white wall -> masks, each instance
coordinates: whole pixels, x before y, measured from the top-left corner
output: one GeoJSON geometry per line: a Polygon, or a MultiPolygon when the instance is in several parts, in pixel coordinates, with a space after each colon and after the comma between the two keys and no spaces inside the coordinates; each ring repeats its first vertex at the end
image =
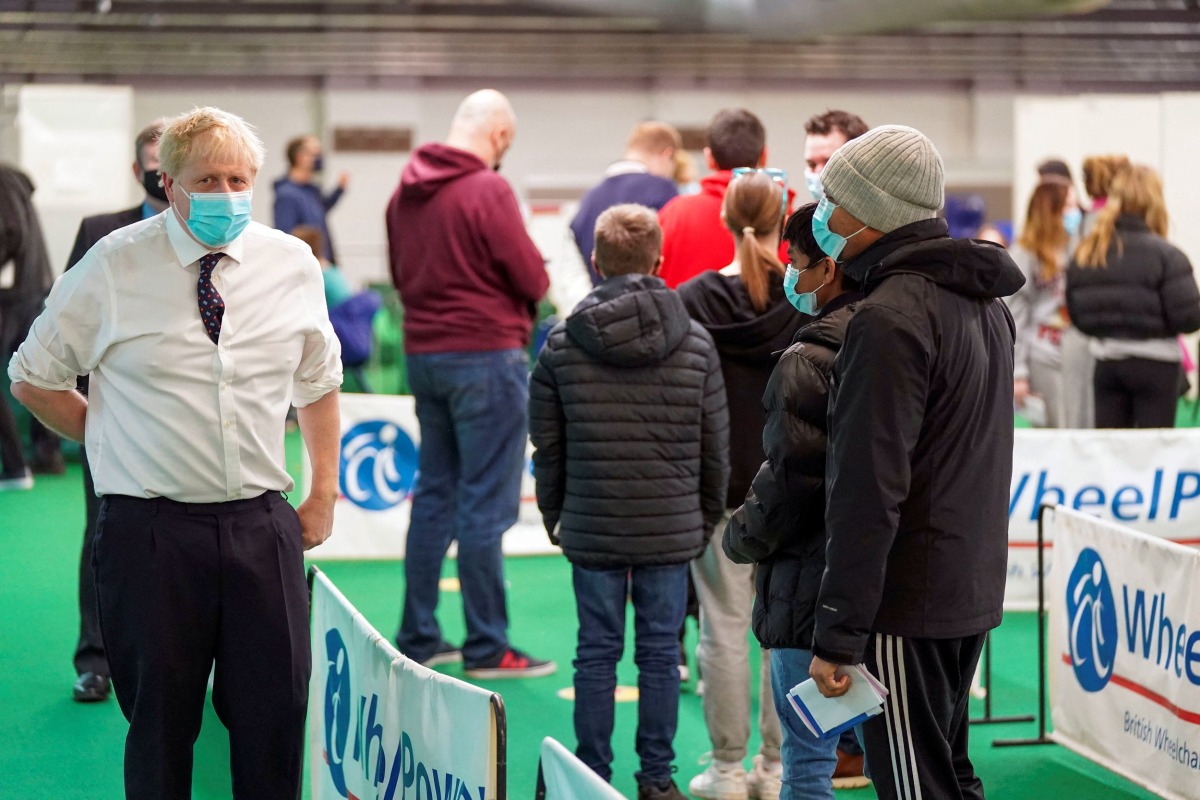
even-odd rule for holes
{"type": "MultiPolygon", "coordinates": [[[[789,171],[792,184],[803,195],[803,123],[811,115],[836,106],[861,114],[869,124],[902,123],[919,128],[932,138],[945,159],[949,183],[1003,185],[1012,178],[1014,97],[1011,93],[851,91],[746,91],[740,88],[679,88],[666,85],[578,88],[503,86],[518,114],[518,136],[502,170],[521,197],[532,188],[585,188],[598,180],[605,166],[620,155],[630,128],[650,117],[681,125],[703,127],[722,106],[744,106],[759,114],[768,129],[769,161],[789,171]]],[[[330,186],[342,170],[351,174],[350,188],[328,219],[343,267],[355,283],[388,279],[383,214],[408,155],[337,153],[331,145],[333,127],[411,126],[416,144],[443,139],[456,105],[471,88],[422,87],[416,84],[376,87],[314,89],[295,87],[239,88],[194,83],[170,88],[135,88],[130,130],[136,131],[153,117],[180,113],[196,105],[215,105],[237,113],[258,127],[269,153],[256,190],[254,217],[270,224],[273,198],[271,183],[285,172],[284,144],[294,135],[313,132],[327,140],[325,181],[330,186]]],[[[136,202],[141,190],[130,177],[126,182],[128,203],[136,202]]],[[[73,231],[78,219],[63,223],[73,231]]],[[[93,208],[87,214],[113,209],[93,208]]]]}
{"type": "Polygon", "coordinates": [[[1049,156],[1063,157],[1073,168],[1082,192],[1081,163],[1084,155],[1125,152],[1133,162],[1153,166],[1163,178],[1167,206],[1171,221],[1169,238],[1187,254],[1194,265],[1200,265],[1200,227],[1192,222],[1200,217],[1200,194],[1194,190],[1200,183],[1200,157],[1196,145],[1196,132],[1200,125],[1200,93],[1167,93],[1142,95],[1027,96],[1016,99],[1013,160],[1014,188],[1014,219],[1021,220],[1036,180],[1036,163],[1049,156]]]}

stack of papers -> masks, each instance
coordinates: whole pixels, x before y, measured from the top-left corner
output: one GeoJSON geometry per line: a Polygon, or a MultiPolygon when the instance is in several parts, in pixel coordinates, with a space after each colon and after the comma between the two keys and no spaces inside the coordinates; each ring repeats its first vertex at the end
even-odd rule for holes
{"type": "Polygon", "coordinates": [[[793,709],[815,738],[832,738],[845,730],[881,713],[883,703],[888,694],[887,688],[874,677],[862,664],[837,667],[837,676],[848,675],[852,683],[846,694],[835,698],[828,698],[822,695],[811,678],[792,688],[787,696],[793,709]]]}

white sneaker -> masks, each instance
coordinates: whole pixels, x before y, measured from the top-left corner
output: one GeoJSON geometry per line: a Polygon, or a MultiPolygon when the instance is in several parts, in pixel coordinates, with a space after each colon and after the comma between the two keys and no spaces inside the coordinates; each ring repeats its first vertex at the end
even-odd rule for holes
{"type": "Polygon", "coordinates": [[[746,785],[748,797],[754,800],[778,800],[781,790],[782,763],[778,760],[772,761],[765,758],[761,753],[753,757],[753,767],[746,775],[746,785]]]}
{"type": "MultiPolygon", "coordinates": [[[[689,782],[688,791],[694,797],[703,800],[748,800],[746,771],[740,762],[726,762],[713,759],[711,763],[705,771],[695,777],[689,782]]],[[[705,757],[700,762],[704,763],[705,757]]]]}

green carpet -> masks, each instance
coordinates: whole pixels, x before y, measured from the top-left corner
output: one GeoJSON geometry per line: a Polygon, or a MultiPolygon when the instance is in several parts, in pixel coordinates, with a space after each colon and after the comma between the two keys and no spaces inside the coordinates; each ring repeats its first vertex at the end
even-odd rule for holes
{"type": "MultiPolygon", "coordinates": [[[[5,552],[0,562],[0,670],[0,706],[4,711],[7,744],[0,749],[0,796],[90,800],[122,797],[122,752],[125,723],[114,700],[96,707],[71,702],[72,656],[77,629],[76,574],[84,511],[79,466],[73,464],[64,477],[39,477],[34,491],[0,493],[0,531],[5,552]]],[[[495,682],[507,706],[509,729],[509,797],[525,799],[533,797],[539,742],[547,734],[573,748],[571,705],[555,694],[569,684],[576,626],[566,559],[543,557],[507,560],[513,642],[539,656],[557,659],[561,669],[556,675],[528,681],[495,682]]],[[[1154,796],[1058,746],[993,749],[990,739],[1033,736],[1036,726],[1028,723],[973,727],[972,756],[993,800],[1059,800],[1063,798],[1146,798],[1154,796]]],[[[1035,703],[1034,622],[1031,614],[1010,614],[995,635],[994,714],[1029,713],[1035,703]]],[[[383,634],[391,635],[398,620],[403,580],[402,564],[395,562],[322,562],[320,566],[383,634]]],[[[196,749],[194,797],[203,800],[230,797],[225,732],[209,707],[196,749]]],[[[680,785],[702,770],[696,761],[708,748],[700,700],[690,689],[682,696],[676,745],[680,785]]],[[[637,708],[621,704],[614,738],[616,787],[628,796],[635,796],[633,739],[637,708]]],[[[448,637],[460,641],[463,629],[459,596],[444,593],[440,616],[448,637]]],[[[631,636],[619,674],[622,685],[635,683],[631,636]]],[[[839,793],[839,799],[875,797],[870,789],[839,793]]],[[[299,445],[294,435],[289,440],[289,464],[295,466],[299,445]]]]}

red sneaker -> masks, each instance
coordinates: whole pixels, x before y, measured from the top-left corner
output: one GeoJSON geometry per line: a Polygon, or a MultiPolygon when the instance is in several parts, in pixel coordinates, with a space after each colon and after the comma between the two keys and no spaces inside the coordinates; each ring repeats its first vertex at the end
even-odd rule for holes
{"type": "Polygon", "coordinates": [[[488,661],[465,667],[464,672],[467,677],[475,679],[497,679],[538,677],[553,674],[557,669],[556,663],[552,661],[536,659],[520,651],[510,647],[501,654],[488,661]]]}

